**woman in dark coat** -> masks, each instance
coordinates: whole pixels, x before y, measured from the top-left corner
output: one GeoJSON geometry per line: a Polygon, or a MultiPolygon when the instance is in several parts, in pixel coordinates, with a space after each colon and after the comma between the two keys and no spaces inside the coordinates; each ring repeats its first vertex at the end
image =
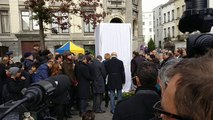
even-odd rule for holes
{"type": "Polygon", "coordinates": [[[87,61],[85,56],[79,56],[79,61],[75,68],[76,76],[78,83],[78,97],[80,100],[80,115],[81,115],[86,112],[86,106],[88,97],[89,99],[90,85],[91,77],[89,71],[89,69],[87,65],[87,61]]]}

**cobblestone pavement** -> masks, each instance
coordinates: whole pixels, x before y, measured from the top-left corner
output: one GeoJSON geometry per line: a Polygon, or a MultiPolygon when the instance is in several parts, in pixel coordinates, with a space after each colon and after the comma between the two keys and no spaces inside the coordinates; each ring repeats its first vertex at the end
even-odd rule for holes
{"type": "MultiPolygon", "coordinates": [[[[110,112],[110,106],[107,107],[109,108],[104,107],[104,103],[102,103],[102,106],[103,110],[107,111],[104,113],[95,113],[95,120],[112,120],[112,116],[113,116],[110,112]]],[[[82,118],[78,115],[73,115],[72,118],[67,119],[69,120],[82,120],[82,118]]],[[[88,108],[88,110],[91,110],[92,103],[90,101],[90,104],[88,108]]]]}

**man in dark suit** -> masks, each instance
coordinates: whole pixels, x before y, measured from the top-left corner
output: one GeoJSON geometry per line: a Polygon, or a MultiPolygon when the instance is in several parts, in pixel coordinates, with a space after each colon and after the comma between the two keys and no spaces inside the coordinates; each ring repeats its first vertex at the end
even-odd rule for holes
{"type": "Polygon", "coordinates": [[[90,91],[90,82],[92,79],[91,74],[90,76],[89,68],[87,62],[86,56],[82,55],[84,56],[79,56],[78,60],[80,61],[76,64],[75,68],[75,72],[78,84],[78,97],[80,101],[80,116],[86,112],[87,104],[87,100],[89,99],[90,91]]]}
{"type": "Polygon", "coordinates": [[[91,72],[91,74],[93,79],[92,83],[93,97],[93,108],[94,112],[99,113],[103,113],[106,111],[102,110],[101,105],[103,97],[103,93],[105,92],[105,83],[106,73],[105,68],[103,63],[101,62],[102,58],[99,54],[96,58],[96,59],[93,60],[91,64],[93,69],[91,72]]]}
{"type": "Polygon", "coordinates": [[[119,102],[122,98],[122,86],[125,82],[125,74],[123,62],[121,60],[117,59],[117,53],[113,52],[112,54],[111,52],[111,56],[112,58],[108,61],[106,63],[106,65],[105,65],[108,77],[108,79],[107,86],[110,93],[110,101],[111,109],[111,113],[114,113],[115,105],[115,89],[117,93],[117,99],[119,102]]]}
{"type": "Polygon", "coordinates": [[[151,62],[144,61],[143,63],[138,66],[138,69],[136,74],[137,76],[135,82],[137,87],[136,92],[136,94],[128,99],[120,102],[121,103],[118,103],[115,109],[115,112],[113,116],[113,120],[148,120],[154,117],[154,111],[153,106],[156,102],[160,100],[160,96],[157,94],[155,86],[157,84],[158,70],[155,64],[151,62]]]}

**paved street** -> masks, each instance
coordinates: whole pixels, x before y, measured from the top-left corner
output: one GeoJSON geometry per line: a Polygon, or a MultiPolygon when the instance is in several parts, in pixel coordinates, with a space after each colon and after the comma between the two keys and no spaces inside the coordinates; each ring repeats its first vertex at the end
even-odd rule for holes
{"type": "MultiPolygon", "coordinates": [[[[111,120],[112,118],[112,114],[110,112],[110,106],[107,108],[104,107],[104,103],[102,103],[103,107],[102,106],[103,110],[107,111],[104,113],[95,113],[95,120],[111,120]]],[[[82,119],[79,115],[76,115],[72,116],[73,117],[67,120],[82,120],[82,119]]],[[[91,109],[92,105],[91,101],[90,104],[90,105],[88,109],[88,110],[91,109]]]]}

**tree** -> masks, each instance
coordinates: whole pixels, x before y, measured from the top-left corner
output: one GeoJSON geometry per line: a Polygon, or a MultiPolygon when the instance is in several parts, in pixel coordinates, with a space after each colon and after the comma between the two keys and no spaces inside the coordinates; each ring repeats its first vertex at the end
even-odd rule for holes
{"type": "MultiPolygon", "coordinates": [[[[98,7],[102,8],[102,3],[101,5],[100,0],[27,0],[23,3],[25,4],[25,8],[30,10],[33,13],[31,19],[37,20],[39,25],[40,45],[41,49],[44,49],[45,45],[44,38],[45,38],[44,31],[48,28],[44,28],[44,23],[49,24],[58,24],[62,30],[67,29],[71,26],[75,25],[69,22],[71,18],[71,14],[72,15],[78,16],[84,19],[82,20],[87,23],[91,23],[94,27],[103,20],[106,15],[107,14],[103,11],[99,13],[96,12],[98,7]],[[93,12],[87,12],[88,9],[93,12]],[[60,13],[60,15],[56,15],[56,13],[60,13]]],[[[57,33],[54,28],[51,28],[52,32],[56,32],[57,33]]],[[[80,25],[76,25],[80,28],[82,27],[80,25]]]]}
{"type": "Polygon", "coordinates": [[[155,50],[155,44],[153,40],[152,39],[151,37],[148,43],[148,47],[149,51],[155,50]]]}

